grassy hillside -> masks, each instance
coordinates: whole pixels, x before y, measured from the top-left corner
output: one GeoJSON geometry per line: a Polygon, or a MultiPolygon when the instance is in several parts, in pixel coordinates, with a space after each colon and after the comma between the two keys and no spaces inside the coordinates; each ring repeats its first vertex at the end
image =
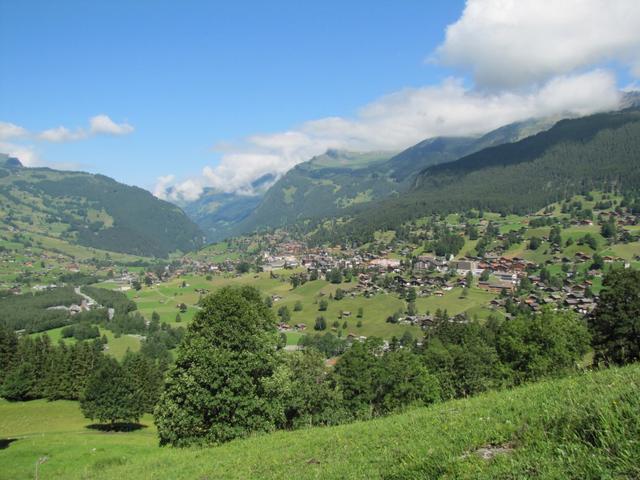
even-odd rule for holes
{"type": "Polygon", "coordinates": [[[69,244],[137,255],[163,257],[176,250],[189,251],[201,245],[202,233],[178,207],[158,199],[145,190],[121,184],[107,177],[80,172],[58,171],[46,168],[25,168],[3,156],[0,160],[0,216],[3,231],[12,234],[18,233],[31,234],[62,241],[69,244]]]}
{"type": "Polygon", "coordinates": [[[334,427],[275,433],[232,442],[218,447],[181,449],[159,448],[151,418],[145,418],[141,429],[127,433],[104,433],[88,427],[75,403],[34,401],[25,403],[0,403],[0,435],[6,446],[0,453],[0,478],[16,480],[33,478],[36,459],[47,457],[41,468],[41,478],[128,479],[260,478],[395,479],[506,479],[523,478],[568,479],[637,478],[640,474],[640,401],[637,392],[640,387],[640,365],[628,367],[535,384],[504,392],[493,392],[468,399],[452,401],[376,420],[334,427]]]}

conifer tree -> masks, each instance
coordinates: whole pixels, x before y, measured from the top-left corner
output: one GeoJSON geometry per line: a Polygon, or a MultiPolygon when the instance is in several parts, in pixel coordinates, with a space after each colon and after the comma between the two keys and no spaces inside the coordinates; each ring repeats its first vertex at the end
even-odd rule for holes
{"type": "Polygon", "coordinates": [[[123,368],[115,359],[108,358],[89,380],[86,390],[80,402],[81,409],[86,418],[104,423],[109,423],[112,427],[118,422],[137,423],[144,412],[143,403],[140,397],[123,368]]]}

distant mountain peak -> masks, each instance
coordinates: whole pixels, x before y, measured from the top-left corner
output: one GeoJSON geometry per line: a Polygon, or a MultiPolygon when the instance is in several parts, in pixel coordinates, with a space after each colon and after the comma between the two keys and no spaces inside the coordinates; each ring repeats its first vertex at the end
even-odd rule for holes
{"type": "Polygon", "coordinates": [[[24,166],[23,165],[18,158],[10,156],[11,155],[0,153],[0,165],[10,168],[21,168],[24,166]]]}
{"type": "Polygon", "coordinates": [[[640,90],[634,90],[628,91],[623,93],[620,104],[620,109],[633,108],[640,108],[640,90]]]}

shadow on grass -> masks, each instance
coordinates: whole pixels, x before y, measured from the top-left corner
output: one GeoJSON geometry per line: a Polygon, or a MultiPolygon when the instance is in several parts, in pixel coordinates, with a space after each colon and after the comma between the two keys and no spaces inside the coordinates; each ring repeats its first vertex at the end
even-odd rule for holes
{"type": "Polygon", "coordinates": [[[14,438],[7,438],[5,439],[0,439],[0,450],[8,448],[10,444],[18,440],[14,438]]]}
{"type": "Polygon", "coordinates": [[[147,426],[139,423],[117,422],[116,423],[102,424],[95,424],[87,425],[86,428],[87,428],[104,432],[127,432],[136,431],[141,429],[148,428],[147,426]]]}

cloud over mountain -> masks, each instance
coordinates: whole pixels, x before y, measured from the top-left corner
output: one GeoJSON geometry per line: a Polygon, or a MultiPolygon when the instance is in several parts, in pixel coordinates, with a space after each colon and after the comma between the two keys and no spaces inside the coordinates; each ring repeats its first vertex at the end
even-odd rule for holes
{"type": "Polygon", "coordinates": [[[266,174],[281,175],[294,166],[331,148],[354,150],[400,150],[429,137],[480,134],[509,123],[529,118],[562,114],[581,115],[616,107],[619,98],[614,75],[606,70],[596,70],[582,74],[560,76],[552,79],[541,86],[523,91],[503,91],[483,92],[465,86],[461,79],[451,78],[437,85],[402,90],[383,97],[363,107],[354,118],[330,117],[306,122],[289,131],[250,136],[238,145],[226,146],[218,165],[204,168],[201,176],[174,183],[168,182],[163,176],[155,189],[156,195],[174,200],[197,198],[204,187],[210,186],[224,192],[252,193],[251,182],[266,174]]]}

